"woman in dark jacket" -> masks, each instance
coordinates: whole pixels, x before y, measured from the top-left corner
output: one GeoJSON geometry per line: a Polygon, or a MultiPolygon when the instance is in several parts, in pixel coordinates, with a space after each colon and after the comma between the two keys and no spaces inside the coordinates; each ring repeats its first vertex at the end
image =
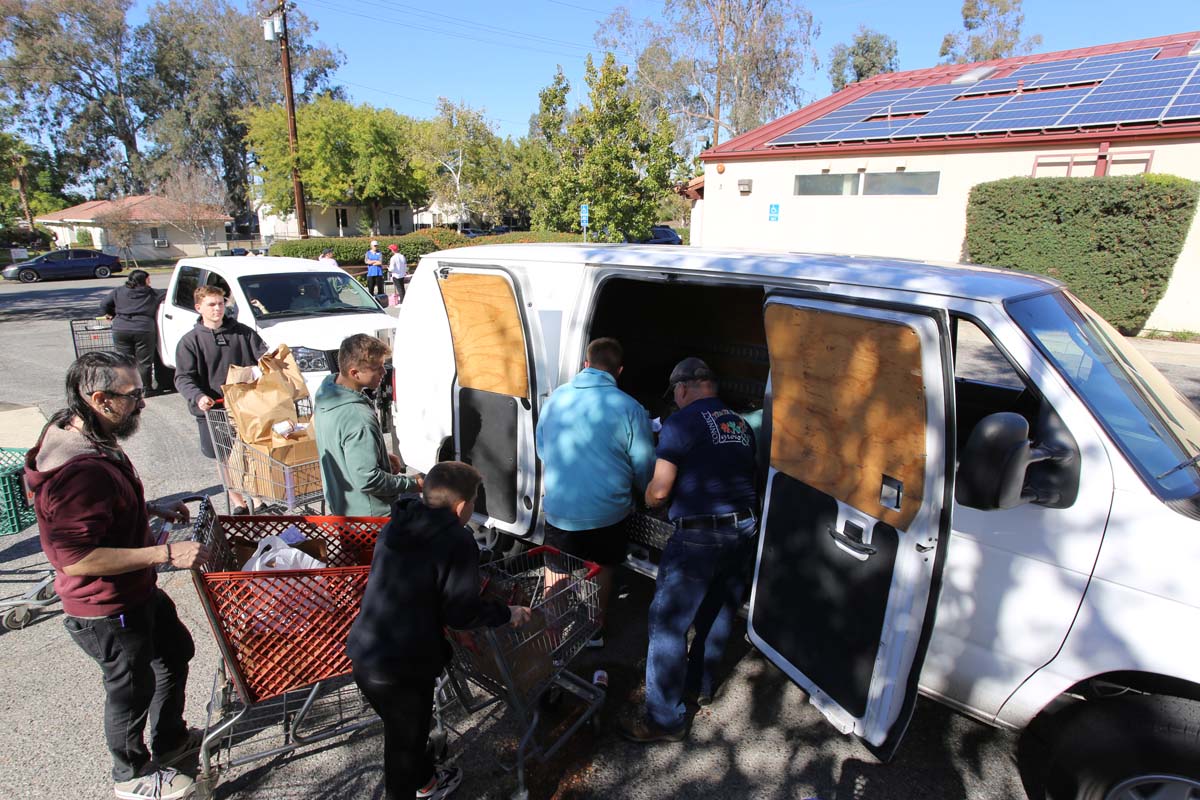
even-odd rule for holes
{"type": "MultiPolygon", "coordinates": [[[[159,293],[150,286],[150,276],[145,270],[135,269],[129,275],[125,285],[114,290],[101,303],[101,313],[111,319],[114,342],[116,350],[134,357],[138,364],[138,371],[147,394],[152,393],[153,375],[155,370],[157,343],[157,330],[156,313],[160,298],[159,293]]],[[[165,389],[160,379],[159,393],[165,389]]]]}

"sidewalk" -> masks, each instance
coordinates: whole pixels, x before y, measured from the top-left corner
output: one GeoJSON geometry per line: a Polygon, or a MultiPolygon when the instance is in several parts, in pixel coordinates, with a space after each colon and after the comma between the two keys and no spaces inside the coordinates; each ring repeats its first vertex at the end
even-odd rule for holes
{"type": "Polygon", "coordinates": [[[17,448],[30,448],[34,445],[46,421],[40,410],[35,407],[18,405],[9,403],[0,403],[0,447],[17,448]]]}

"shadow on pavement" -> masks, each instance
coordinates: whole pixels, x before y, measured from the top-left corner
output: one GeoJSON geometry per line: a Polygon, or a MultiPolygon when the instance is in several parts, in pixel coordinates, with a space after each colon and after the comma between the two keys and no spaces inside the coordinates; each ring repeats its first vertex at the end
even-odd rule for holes
{"type": "Polygon", "coordinates": [[[2,295],[5,307],[5,321],[28,321],[65,320],[95,317],[100,314],[99,304],[106,295],[123,284],[114,279],[111,286],[86,288],[82,287],[71,287],[69,282],[64,282],[63,289],[7,292],[2,295]]]}

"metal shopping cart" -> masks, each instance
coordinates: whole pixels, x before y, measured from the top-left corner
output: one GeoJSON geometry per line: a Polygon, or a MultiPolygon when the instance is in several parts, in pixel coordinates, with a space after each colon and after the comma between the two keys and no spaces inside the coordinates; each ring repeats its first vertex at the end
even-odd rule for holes
{"type": "MultiPolygon", "coordinates": [[[[28,450],[20,448],[0,448],[0,536],[12,535],[22,532],[35,523],[36,517],[34,509],[25,490],[23,478],[25,457],[28,450]]],[[[57,598],[53,585],[55,573],[50,569],[39,582],[22,595],[0,601],[0,624],[4,629],[14,631],[23,629],[35,619],[41,609],[55,602],[57,598]]]]}
{"type": "MultiPolygon", "coordinates": [[[[234,420],[220,400],[206,415],[216,457],[218,471],[228,499],[229,491],[243,493],[251,502],[250,511],[255,511],[255,503],[284,511],[301,510],[308,512],[324,509],[323,486],[319,463],[314,446],[308,449],[276,448],[243,442],[239,437],[234,420]]],[[[312,415],[311,401],[304,399],[296,402],[297,414],[301,421],[308,421],[312,415]]]]}
{"type": "Polygon", "coordinates": [[[192,537],[210,548],[209,561],[192,575],[222,658],[213,682],[197,783],[201,793],[211,797],[220,770],[287,753],[299,747],[362,729],[378,721],[349,676],[351,666],[344,645],[366,586],[374,544],[387,518],[288,516],[217,516],[207,501],[196,516],[192,537]],[[287,533],[302,535],[305,548],[329,566],[322,569],[257,572],[243,572],[240,568],[262,538],[287,533]]]}
{"type": "MultiPolygon", "coordinates": [[[[454,652],[451,676],[463,675],[490,697],[480,704],[468,695],[459,695],[463,706],[474,711],[496,701],[504,701],[516,716],[522,734],[514,761],[519,783],[512,800],[528,800],[524,777],[524,761],[531,756],[541,762],[550,757],[582,726],[595,723],[606,696],[603,689],[566,670],[567,665],[599,630],[598,565],[577,559],[544,545],[503,560],[481,565],[484,581],[483,594],[511,605],[530,606],[534,617],[524,628],[490,628],[449,632],[454,652]],[[585,705],[581,714],[554,739],[544,745],[537,736],[542,699],[556,692],[575,697],[585,705]]],[[[458,680],[450,681],[459,692],[463,688],[458,680]]]]}
{"type": "Polygon", "coordinates": [[[74,348],[76,358],[85,353],[96,351],[111,351],[115,349],[110,319],[102,317],[98,318],[78,319],[70,320],[74,348]]]}

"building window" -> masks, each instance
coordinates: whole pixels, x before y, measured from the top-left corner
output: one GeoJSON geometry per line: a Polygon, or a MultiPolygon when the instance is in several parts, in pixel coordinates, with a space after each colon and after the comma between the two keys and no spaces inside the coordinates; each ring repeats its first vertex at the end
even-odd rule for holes
{"type": "Polygon", "coordinates": [[[389,222],[393,233],[403,229],[402,217],[400,209],[389,209],[389,222]]]}
{"type": "Polygon", "coordinates": [[[937,195],[939,186],[940,172],[917,172],[898,171],[894,172],[865,173],[862,191],[862,195],[937,195]]]}
{"type": "Polygon", "coordinates": [[[795,175],[794,194],[807,196],[820,195],[828,196],[833,195],[859,195],[860,173],[851,173],[831,174],[827,173],[816,175],[795,175]]]}
{"type": "Polygon", "coordinates": [[[338,228],[341,229],[348,227],[348,216],[347,209],[343,208],[337,208],[335,211],[335,223],[338,228]]]}
{"type": "Polygon", "coordinates": [[[161,239],[160,233],[158,227],[150,227],[150,238],[153,240],[161,239]]]}

